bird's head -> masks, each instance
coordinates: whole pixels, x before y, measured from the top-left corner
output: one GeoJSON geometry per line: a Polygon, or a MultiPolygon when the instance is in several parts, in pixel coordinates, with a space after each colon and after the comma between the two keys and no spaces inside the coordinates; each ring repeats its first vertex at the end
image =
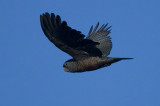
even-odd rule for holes
{"type": "Polygon", "coordinates": [[[77,69],[77,62],[75,60],[71,59],[67,61],[63,64],[64,71],[69,72],[75,72],[77,69]]]}

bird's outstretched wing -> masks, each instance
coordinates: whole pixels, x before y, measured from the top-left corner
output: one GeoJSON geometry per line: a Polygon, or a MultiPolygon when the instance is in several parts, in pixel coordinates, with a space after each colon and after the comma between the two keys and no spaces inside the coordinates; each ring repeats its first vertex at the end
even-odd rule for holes
{"type": "Polygon", "coordinates": [[[45,13],[45,14],[40,15],[40,19],[41,25],[42,28],[44,33],[51,42],[55,44],[58,48],[72,56],[73,58],[77,60],[85,58],[89,56],[101,56],[102,54],[102,52],[95,46],[100,43],[98,43],[93,41],[89,39],[84,39],[84,35],[79,31],[75,31],[77,30],[70,28],[65,21],[61,21],[61,19],[59,15],[55,16],[52,12],[51,16],[49,13],[45,13]]]}
{"type": "Polygon", "coordinates": [[[93,31],[93,27],[92,25],[88,34],[87,39],[89,39],[95,42],[97,42],[100,44],[95,46],[101,51],[103,56],[108,56],[109,55],[112,48],[112,44],[110,36],[107,35],[111,32],[110,27],[112,26],[108,27],[107,26],[108,24],[103,25],[105,24],[103,24],[98,30],[99,23],[100,22],[98,22],[93,31]]]}

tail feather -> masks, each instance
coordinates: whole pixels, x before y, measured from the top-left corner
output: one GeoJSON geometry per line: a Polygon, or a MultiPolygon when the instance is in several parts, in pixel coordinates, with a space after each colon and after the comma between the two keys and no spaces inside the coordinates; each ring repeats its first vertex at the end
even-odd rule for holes
{"type": "Polygon", "coordinates": [[[116,58],[108,57],[106,58],[107,64],[107,65],[111,65],[113,63],[117,62],[121,60],[129,60],[134,58],[116,58]]]}
{"type": "Polygon", "coordinates": [[[121,60],[127,60],[132,59],[134,58],[118,58],[121,60]]]}

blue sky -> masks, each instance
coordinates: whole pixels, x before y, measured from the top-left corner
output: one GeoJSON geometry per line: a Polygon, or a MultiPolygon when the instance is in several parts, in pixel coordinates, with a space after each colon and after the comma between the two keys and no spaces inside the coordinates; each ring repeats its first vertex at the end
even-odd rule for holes
{"type": "Polygon", "coordinates": [[[160,0],[89,0],[78,0],[80,1],[72,0],[0,0],[0,14],[0,60],[0,106],[160,106],[160,66],[160,52],[159,48],[160,42],[160,16],[159,12],[160,8],[160,0]],[[113,47],[110,56],[115,57],[133,57],[133,60],[123,61],[113,64],[109,67],[103,68],[95,71],[82,73],[68,73],[63,71],[63,63],[71,57],[54,46],[44,35],[40,26],[39,15],[45,12],[52,12],[61,16],[62,20],[66,20],[69,26],[78,30],[86,35],[88,32],[91,25],[95,26],[98,21],[102,24],[105,23],[112,25],[112,31],[110,35],[112,37],[113,47]]]}

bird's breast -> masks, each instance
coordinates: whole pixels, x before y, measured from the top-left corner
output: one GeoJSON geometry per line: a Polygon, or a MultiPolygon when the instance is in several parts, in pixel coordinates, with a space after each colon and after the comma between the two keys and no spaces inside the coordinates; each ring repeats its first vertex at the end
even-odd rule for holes
{"type": "Polygon", "coordinates": [[[77,66],[78,69],[76,70],[87,71],[91,71],[97,69],[98,69],[105,66],[106,62],[106,61],[99,57],[92,57],[82,60],[81,59],[78,63],[78,68],[77,66]]]}

